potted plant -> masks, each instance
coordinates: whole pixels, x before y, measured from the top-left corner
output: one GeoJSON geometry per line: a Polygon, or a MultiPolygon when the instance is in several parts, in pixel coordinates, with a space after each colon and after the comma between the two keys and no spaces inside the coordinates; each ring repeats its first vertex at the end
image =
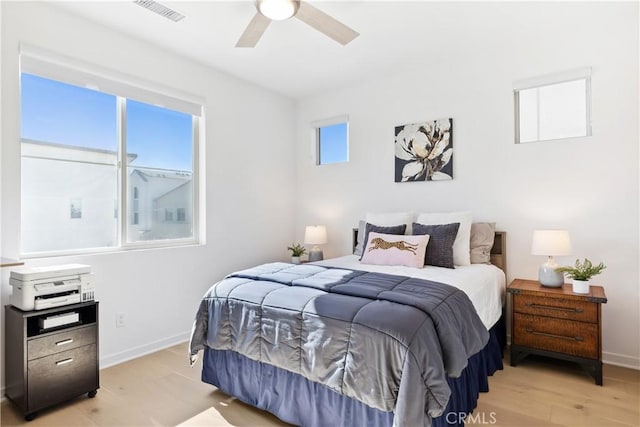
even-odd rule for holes
{"type": "Polygon", "coordinates": [[[296,244],[293,244],[287,248],[292,253],[291,262],[294,264],[300,264],[300,257],[306,253],[306,248],[297,242],[296,244]]]}
{"type": "Polygon", "coordinates": [[[557,268],[556,271],[564,274],[573,280],[573,292],[578,293],[585,294],[589,293],[590,279],[594,276],[600,274],[606,267],[602,262],[594,266],[591,261],[585,258],[584,262],[582,264],[577,258],[574,266],[565,266],[557,268]]]}

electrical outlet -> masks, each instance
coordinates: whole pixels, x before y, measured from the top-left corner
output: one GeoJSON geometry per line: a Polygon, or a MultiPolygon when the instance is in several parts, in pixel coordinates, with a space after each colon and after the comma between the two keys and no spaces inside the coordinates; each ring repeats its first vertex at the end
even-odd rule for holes
{"type": "Polygon", "coordinates": [[[124,327],[125,325],[125,318],[124,313],[119,312],[121,313],[116,313],[116,327],[119,328],[124,327]]]}

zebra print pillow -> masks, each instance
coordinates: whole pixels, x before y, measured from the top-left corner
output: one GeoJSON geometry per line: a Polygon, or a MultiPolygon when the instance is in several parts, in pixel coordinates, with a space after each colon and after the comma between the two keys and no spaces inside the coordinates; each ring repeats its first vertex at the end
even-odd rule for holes
{"type": "Polygon", "coordinates": [[[369,234],[366,246],[363,251],[361,262],[368,264],[395,266],[404,266],[420,268],[424,266],[425,253],[429,239],[429,235],[398,235],[378,233],[372,231],[369,234]]]}

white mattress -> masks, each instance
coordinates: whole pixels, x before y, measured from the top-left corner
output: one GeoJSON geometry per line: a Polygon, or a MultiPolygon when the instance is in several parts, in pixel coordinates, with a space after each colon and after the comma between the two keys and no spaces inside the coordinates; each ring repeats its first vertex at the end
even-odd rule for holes
{"type": "Polygon", "coordinates": [[[467,266],[458,266],[454,269],[429,266],[420,269],[411,267],[370,265],[361,263],[355,254],[311,263],[314,264],[349,269],[384,273],[425,279],[448,284],[463,290],[469,297],[486,328],[490,329],[499,319],[502,313],[503,302],[505,298],[506,280],[504,272],[494,265],[480,264],[474,264],[467,266]]]}

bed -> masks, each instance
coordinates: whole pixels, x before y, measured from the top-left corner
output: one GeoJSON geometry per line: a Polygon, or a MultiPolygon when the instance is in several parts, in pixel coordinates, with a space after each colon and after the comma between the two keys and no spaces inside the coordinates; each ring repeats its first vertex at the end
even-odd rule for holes
{"type": "Polygon", "coordinates": [[[251,405],[270,412],[286,422],[297,425],[321,426],[464,425],[464,418],[476,405],[479,392],[488,390],[488,377],[501,368],[505,334],[502,312],[505,288],[505,232],[496,232],[491,257],[492,265],[478,264],[450,269],[435,267],[421,269],[395,266],[364,265],[353,255],[300,265],[270,263],[234,273],[212,286],[203,299],[197,313],[190,344],[191,362],[204,349],[202,380],[251,405]]]}

